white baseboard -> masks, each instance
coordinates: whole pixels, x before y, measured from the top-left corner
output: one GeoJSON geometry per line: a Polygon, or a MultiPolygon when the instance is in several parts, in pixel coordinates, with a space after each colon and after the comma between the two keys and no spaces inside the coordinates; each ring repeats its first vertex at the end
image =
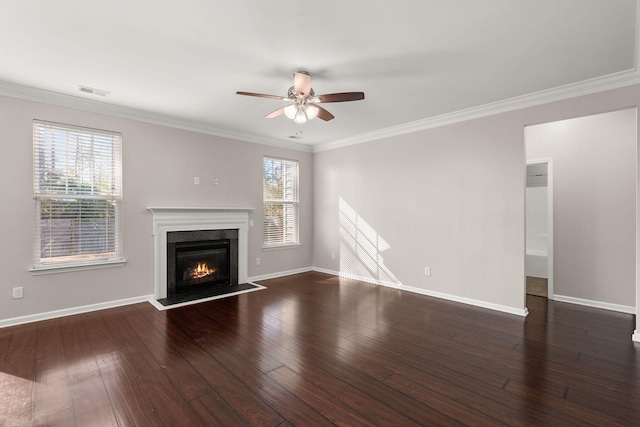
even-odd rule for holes
{"type": "Polygon", "coordinates": [[[636,314],[636,308],[631,306],[626,306],[615,304],[597,301],[578,298],[554,294],[553,297],[553,301],[564,302],[596,308],[604,309],[608,310],[621,312],[629,314],[636,314]]]}
{"type": "Polygon", "coordinates": [[[314,271],[332,275],[336,276],[340,276],[340,273],[336,271],[331,270],[318,267],[312,267],[313,272],[314,271]]]}
{"type": "Polygon", "coordinates": [[[484,301],[467,298],[449,294],[412,287],[404,285],[400,285],[398,289],[404,290],[424,295],[447,300],[470,305],[482,308],[489,309],[519,316],[526,317],[528,314],[528,310],[526,307],[523,309],[519,309],[512,307],[491,303],[484,301]]]}
{"type": "Polygon", "coordinates": [[[23,324],[39,321],[52,319],[66,316],[84,313],[100,310],[118,307],[142,302],[146,302],[153,298],[153,295],[147,295],[136,297],[88,305],[53,311],[18,317],[8,319],[0,320],[0,328],[8,327],[23,324]]]}
{"type": "MultiPolygon", "coordinates": [[[[250,277],[248,281],[253,282],[292,275],[311,271],[315,271],[397,289],[484,308],[521,316],[525,316],[529,313],[526,308],[522,310],[478,300],[461,297],[454,295],[393,283],[373,280],[369,278],[356,276],[318,267],[308,267],[304,268],[291,270],[259,276],[250,277]]],[[[136,297],[89,305],[19,317],[0,320],[0,328],[7,327],[44,320],[117,307],[153,300],[153,295],[145,295],[136,297]]],[[[636,314],[636,307],[627,306],[577,298],[559,295],[553,295],[554,301],[571,303],[580,305],[632,314],[636,314]]],[[[640,331],[636,331],[633,335],[633,340],[640,343],[640,331]]]]}
{"type": "Polygon", "coordinates": [[[359,276],[351,274],[347,274],[317,267],[313,267],[313,270],[316,271],[365,282],[407,291],[446,300],[462,303],[479,307],[521,316],[527,316],[528,312],[526,308],[521,310],[512,307],[495,304],[473,299],[461,297],[454,295],[437,292],[395,283],[387,282],[359,276]]]}
{"type": "Polygon", "coordinates": [[[634,334],[632,336],[632,340],[636,342],[640,342],[640,331],[638,331],[637,328],[634,332],[634,334]]]}
{"type": "Polygon", "coordinates": [[[313,271],[329,274],[353,280],[379,285],[395,288],[399,288],[400,285],[396,283],[384,281],[373,279],[370,277],[361,276],[354,274],[347,273],[330,270],[317,267],[313,267],[313,271]]]}
{"type": "Polygon", "coordinates": [[[296,269],[285,271],[274,273],[258,276],[249,277],[248,280],[250,282],[254,282],[262,280],[266,280],[281,277],[312,271],[314,269],[311,267],[306,267],[304,268],[296,269]]]}
{"type": "MultiPolygon", "coordinates": [[[[158,306],[153,295],[142,296],[77,307],[47,312],[24,316],[0,320],[0,328],[13,326],[61,317],[117,307],[143,302],[149,302],[157,308],[158,306]]],[[[291,275],[305,272],[312,271],[311,267],[298,269],[249,278],[248,281],[252,282],[291,275]]],[[[261,285],[257,290],[264,289],[261,285]]]]}

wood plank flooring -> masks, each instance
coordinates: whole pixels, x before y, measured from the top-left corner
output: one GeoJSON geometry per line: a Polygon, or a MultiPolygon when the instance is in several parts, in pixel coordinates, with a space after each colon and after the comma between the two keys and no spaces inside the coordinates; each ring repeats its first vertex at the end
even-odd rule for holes
{"type": "Polygon", "coordinates": [[[527,295],[538,296],[548,298],[548,278],[543,278],[528,276],[526,276],[526,291],[527,295]]]}
{"type": "Polygon", "coordinates": [[[313,272],[260,282],[269,289],[161,312],[146,303],[0,329],[0,426],[429,426],[564,425],[631,426],[640,424],[640,346],[631,342],[635,316],[528,297],[529,317],[524,318],[313,272]]]}

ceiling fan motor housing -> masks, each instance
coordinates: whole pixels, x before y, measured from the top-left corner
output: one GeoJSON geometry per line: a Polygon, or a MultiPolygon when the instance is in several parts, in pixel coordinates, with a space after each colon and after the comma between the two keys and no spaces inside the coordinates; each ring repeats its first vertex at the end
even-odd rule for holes
{"type": "MultiPolygon", "coordinates": [[[[300,96],[296,91],[294,86],[291,86],[288,91],[288,98],[294,101],[298,98],[300,98],[300,96]]],[[[311,87],[310,92],[307,97],[313,97],[315,94],[314,90],[311,87]]]]}

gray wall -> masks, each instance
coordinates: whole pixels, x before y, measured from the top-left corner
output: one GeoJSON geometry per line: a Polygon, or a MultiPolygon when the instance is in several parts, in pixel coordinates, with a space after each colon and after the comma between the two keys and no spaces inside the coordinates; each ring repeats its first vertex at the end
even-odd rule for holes
{"type": "Polygon", "coordinates": [[[249,277],[309,267],[312,262],[312,154],[228,139],[39,103],[0,96],[0,142],[2,149],[0,160],[1,203],[0,210],[0,233],[3,243],[0,247],[0,320],[153,294],[153,258],[152,215],[146,208],[150,206],[192,206],[253,207],[255,227],[249,229],[249,277]],[[32,264],[32,122],[33,118],[123,132],[124,240],[124,251],[127,262],[125,267],[33,276],[28,271],[32,264]],[[299,160],[301,173],[301,248],[282,250],[262,251],[262,159],[265,154],[299,160]],[[24,299],[12,300],[13,286],[24,286],[24,299]],[[200,176],[201,186],[193,185],[194,176],[200,176]],[[221,183],[215,187],[211,183],[215,175],[221,183]],[[256,257],[261,257],[261,266],[255,266],[256,257]]]}
{"type": "Polygon", "coordinates": [[[330,270],[448,295],[519,309],[524,307],[523,279],[524,275],[524,161],[521,126],[498,126],[502,122],[495,118],[487,118],[315,154],[314,225],[314,265],[330,270]],[[368,226],[360,230],[341,214],[341,201],[355,211],[357,218],[368,226]],[[371,266],[369,247],[381,238],[386,244],[378,248],[374,257],[377,261],[371,266]],[[424,276],[424,267],[431,267],[431,276],[424,276]],[[335,252],[341,254],[333,261],[329,255],[335,252]],[[354,234],[358,243],[354,249],[352,242],[354,234]]]}
{"type": "Polygon", "coordinates": [[[554,230],[554,291],[556,295],[635,307],[635,202],[636,168],[636,109],[628,109],[620,111],[526,127],[526,159],[553,159],[554,230]]]}
{"type": "MultiPolygon", "coordinates": [[[[419,291],[513,311],[524,310],[525,302],[524,280],[525,228],[525,126],[590,115],[635,106],[640,98],[640,86],[636,85],[491,116],[315,154],[314,159],[314,266],[323,269],[364,276],[382,282],[389,281],[419,291]],[[385,243],[376,253],[378,268],[371,268],[371,244],[364,239],[364,247],[352,250],[353,224],[345,226],[340,204],[342,198],[356,214],[349,215],[366,223],[370,239],[383,239],[385,243]],[[424,276],[425,266],[432,267],[432,276],[424,276]],[[348,252],[333,259],[330,253],[348,252]]],[[[624,292],[609,296],[606,284],[582,296],[634,306],[633,294],[626,283],[624,292]]],[[[627,241],[622,257],[636,259],[635,241],[630,249],[627,241]]],[[[625,221],[624,230],[634,240],[636,226],[625,221]]],[[[578,289],[562,288],[564,292],[575,293],[578,289]]],[[[635,205],[635,196],[626,201],[635,205]]],[[[638,136],[634,128],[634,144],[638,136]]],[[[630,279],[625,273],[625,283],[630,279]]]]}

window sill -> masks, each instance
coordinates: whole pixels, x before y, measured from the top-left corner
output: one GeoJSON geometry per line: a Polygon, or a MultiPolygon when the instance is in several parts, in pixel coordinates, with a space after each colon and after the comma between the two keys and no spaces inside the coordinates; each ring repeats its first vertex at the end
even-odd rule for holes
{"type": "Polygon", "coordinates": [[[93,263],[71,264],[33,267],[29,269],[32,275],[40,275],[71,272],[74,271],[78,271],[99,269],[117,267],[121,267],[126,264],[126,260],[122,259],[123,260],[104,261],[93,263]]]}
{"type": "Polygon", "coordinates": [[[279,245],[267,246],[263,246],[262,249],[263,251],[267,251],[283,249],[293,249],[298,248],[302,246],[299,242],[295,244],[287,244],[279,245]]]}

